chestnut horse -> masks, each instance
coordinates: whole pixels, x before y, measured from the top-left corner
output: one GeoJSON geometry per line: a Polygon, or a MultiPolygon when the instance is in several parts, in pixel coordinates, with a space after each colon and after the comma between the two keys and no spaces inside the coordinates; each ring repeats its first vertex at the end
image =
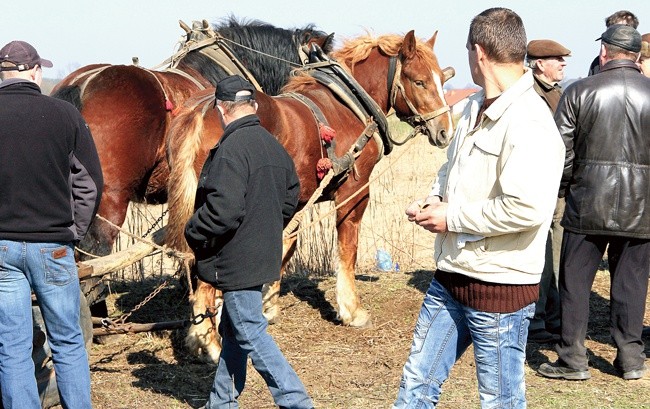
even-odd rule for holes
{"type": "MultiPolygon", "coordinates": [[[[98,214],[120,227],[124,223],[129,201],[158,204],[167,202],[167,180],[169,176],[169,167],[166,160],[164,136],[178,109],[192,93],[213,86],[221,78],[233,73],[242,73],[267,93],[276,94],[288,78],[291,67],[303,64],[298,48],[313,41],[330,51],[333,36],[317,30],[311,25],[295,30],[282,29],[256,20],[241,23],[232,18],[213,30],[206,22],[194,24],[192,29],[181,23],[186,32],[183,45],[177,54],[169,60],[169,67],[162,71],[146,69],[138,66],[98,64],[83,67],[71,73],[54,88],[52,96],[67,100],[78,107],[90,128],[98,151],[104,177],[104,190],[98,214]]],[[[100,219],[96,219],[79,247],[82,251],[80,258],[85,259],[84,251],[99,256],[109,254],[118,231],[100,219]]]]}
{"type": "MultiPolygon", "coordinates": [[[[323,157],[338,161],[354,146],[366,145],[355,152],[353,162],[327,186],[319,200],[333,200],[337,204],[336,223],[338,234],[337,296],[338,318],[344,325],[363,327],[369,325],[369,313],[361,307],[354,283],[360,221],[369,201],[368,181],[373,168],[384,153],[390,153],[389,141],[368,135],[368,122],[355,112],[333,88],[315,80],[310,66],[306,66],[305,74],[293,77],[284,89],[287,94],[273,97],[258,92],[258,115],[263,126],[281,142],[295,162],[301,185],[300,207],[304,206],[319,186],[320,180],[315,167],[323,157]],[[327,149],[318,126],[325,124],[335,131],[333,149],[327,149]]],[[[428,137],[431,144],[441,147],[448,145],[452,136],[452,119],[443,94],[443,83],[453,75],[453,68],[441,70],[433,50],[437,32],[426,42],[418,41],[412,31],[404,36],[390,35],[375,38],[365,36],[346,42],[341,49],[332,54],[338,65],[347,71],[360,87],[356,93],[366,95],[376,106],[375,119],[382,119],[393,108],[399,118],[408,121],[428,137]]],[[[166,244],[182,251],[189,251],[183,235],[185,223],[192,214],[198,174],[209,150],[222,135],[222,126],[214,106],[213,90],[205,90],[190,98],[172,123],[168,135],[169,162],[171,166],[169,208],[166,244]]],[[[194,317],[208,315],[206,311],[216,311],[215,319],[202,321],[199,325],[192,325],[186,340],[189,349],[216,362],[220,352],[217,328],[220,302],[214,288],[200,281],[192,300],[194,317]]],[[[265,292],[265,316],[271,321],[279,314],[275,303],[279,294],[279,281],[265,292]]],[[[295,249],[295,237],[285,240],[284,266],[295,249]]]]}

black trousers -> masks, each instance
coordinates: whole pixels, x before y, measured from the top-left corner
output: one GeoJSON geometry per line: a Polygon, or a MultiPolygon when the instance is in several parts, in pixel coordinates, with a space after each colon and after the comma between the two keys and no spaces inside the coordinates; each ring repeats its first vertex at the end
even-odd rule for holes
{"type": "Polygon", "coordinates": [[[610,332],[617,349],[617,355],[613,365],[620,371],[625,372],[643,368],[645,358],[643,342],[641,338],[650,270],[650,240],[600,235],[586,235],[569,232],[565,228],[562,246],[559,282],[559,288],[561,307],[561,340],[556,349],[560,359],[565,365],[578,370],[588,370],[588,360],[584,343],[589,319],[589,297],[598,266],[607,248],[610,273],[610,332]]]}

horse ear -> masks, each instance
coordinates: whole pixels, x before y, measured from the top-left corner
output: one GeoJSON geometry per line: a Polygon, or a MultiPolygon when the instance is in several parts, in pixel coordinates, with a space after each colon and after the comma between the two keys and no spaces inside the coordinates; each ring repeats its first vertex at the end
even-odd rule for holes
{"type": "Polygon", "coordinates": [[[455,70],[454,68],[450,66],[451,67],[447,67],[442,70],[443,74],[444,81],[442,82],[444,83],[451,79],[451,78],[455,76],[455,70]]]}
{"type": "Polygon", "coordinates": [[[334,47],[334,37],[335,33],[333,32],[327,36],[323,42],[322,46],[321,44],[321,49],[327,54],[331,53],[333,51],[334,47]]]}
{"type": "Polygon", "coordinates": [[[433,49],[437,37],[438,31],[436,30],[432,37],[428,40],[426,44],[430,46],[433,49]]]}
{"type": "Polygon", "coordinates": [[[416,41],[414,33],[414,30],[410,30],[406,35],[403,40],[401,47],[400,52],[406,59],[410,59],[415,56],[416,48],[416,41]]]}

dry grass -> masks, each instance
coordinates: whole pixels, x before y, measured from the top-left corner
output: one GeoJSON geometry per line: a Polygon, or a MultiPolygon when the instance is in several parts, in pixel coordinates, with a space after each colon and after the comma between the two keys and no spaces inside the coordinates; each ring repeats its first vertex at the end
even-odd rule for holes
{"type": "MultiPolygon", "coordinates": [[[[403,214],[404,208],[413,199],[427,194],[433,175],[444,159],[443,152],[427,145],[422,138],[400,147],[379,163],[372,176],[380,175],[372,185],[371,202],[362,224],[357,287],[363,303],[373,316],[373,328],[361,330],[340,326],[335,320],[335,279],[330,275],[333,243],[333,222],[301,234],[301,248],[294,264],[295,273],[283,280],[280,321],[269,329],[311,394],[318,409],[365,409],[388,408],[395,397],[401,372],[411,341],[413,327],[434,267],[431,255],[433,236],[407,222],[403,214]],[[378,248],[388,249],[401,272],[380,272],[374,269],[375,252],[378,248]]],[[[183,331],[167,331],[158,333],[127,335],[105,345],[94,345],[90,352],[94,408],[99,409],[152,407],[171,408],[198,408],[204,404],[214,375],[214,367],[198,361],[187,354],[182,344],[183,331]]],[[[553,381],[535,375],[535,370],[541,363],[557,359],[552,349],[532,344],[527,349],[527,394],[530,408],[650,408],[650,378],[627,382],[617,376],[611,364],[616,353],[608,333],[609,274],[602,270],[596,278],[591,300],[592,320],[589,327],[587,346],[590,350],[593,379],[583,382],[553,381]]],[[[166,276],[173,272],[168,260],[159,255],[115,278],[110,299],[110,312],[118,315],[133,308],[166,276]]],[[[445,386],[439,407],[443,409],[479,407],[472,351],[468,351],[458,362],[445,386]]],[[[132,315],[131,322],[147,322],[184,319],[189,313],[185,288],[175,281],[147,305],[132,315]]],[[[249,366],[247,386],[240,400],[242,408],[275,408],[262,378],[249,366]]],[[[149,217],[158,218],[160,210],[154,210],[149,217]]],[[[646,340],[646,353],[650,354],[650,340],[646,340]]],[[[650,314],[646,313],[645,325],[650,325],[650,314]]]]}

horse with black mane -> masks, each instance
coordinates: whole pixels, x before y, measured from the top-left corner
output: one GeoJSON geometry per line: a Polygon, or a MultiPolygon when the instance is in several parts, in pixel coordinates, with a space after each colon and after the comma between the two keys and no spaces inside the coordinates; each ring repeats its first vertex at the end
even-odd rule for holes
{"type": "MultiPolygon", "coordinates": [[[[186,31],[182,49],[168,61],[169,66],[164,70],[147,69],[134,65],[91,64],[72,72],[53,89],[52,96],[70,101],[80,110],[91,130],[99,155],[104,176],[104,190],[98,214],[119,227],[123,224],[130,201],[157,204],[167,202],[169,169],[165,153],[165,135],[172,120],[185,100],[198,91],[214,86],[218,80],[230,74],[241,73],[269,94],[274,95],[287,80],[291,69],[302,64],[303,60],[299,52],[300,45],[315,42],[327,50],[332,48],[332,36],[315,29],[313,25],[293,30],[279,28],[257,20],[239,22],[231,16],[225,23],[212,28],[206,22],[194,24],[192,29],[181,24],[186,31]]],[[[85,259],[84,252],[99,256],[109,254],[118,231],[106,222],[96,218],[85,238],[77,247],[82,250],[80,259],[85,259]]]]}
{"type": "MultiPolygon", "coordinates": [[[[294,160],[301,185],[299,209],[314,200],[335,202],[338,245],[336,297],[339,320],[346,325],[362,327],[370,323],[369,313],[362,308],[354,284],[360,222],[370,198],[368,183],[373,168],[383,155],[391,152],[393,143],[385,115],[393,109],[398,118],[413,125],[417,131],[427,135],[431,144],[441,147],[448,145],[452,136],[452,119],[443,94],[443,83],[453,75],[453,68],[442,70],[433,51],[437,33],[426,42],[417,40],[412,30],[404,36],[388,35],[375,38],[364,36],[347,42],[329,58],[315,48],[311,54],[314,60],[289,81],[282,94],[274,97],[261,93],[257,93],[258,113],[262,125],[280,141],[294,160]]],[[[185,224],[192,214],[198,174],[209,150],[221,137],[223,129],[214,105],[214,88],[196,94],[188,101],[171,123],[167,144],[171,172],[168,190],[170,194],[166,245],[182,251],[190,251],[183,235],[185,224]]],[[[192,352],[205,354],[215,362],[220,352],[217,328],[219,317],[219,293],[210,285],[200,281],[192,299],[194,317],[215,315],[213,319],[191,326],[186,341],[192,352]]],[[[265,316],[272,321],[278,314],[277,301],[280,283],[275,283],[265,291],[265,316]]],[[[295,249],[296,237],[288,227],[285,238],[284,265],[295,249]]]]}

